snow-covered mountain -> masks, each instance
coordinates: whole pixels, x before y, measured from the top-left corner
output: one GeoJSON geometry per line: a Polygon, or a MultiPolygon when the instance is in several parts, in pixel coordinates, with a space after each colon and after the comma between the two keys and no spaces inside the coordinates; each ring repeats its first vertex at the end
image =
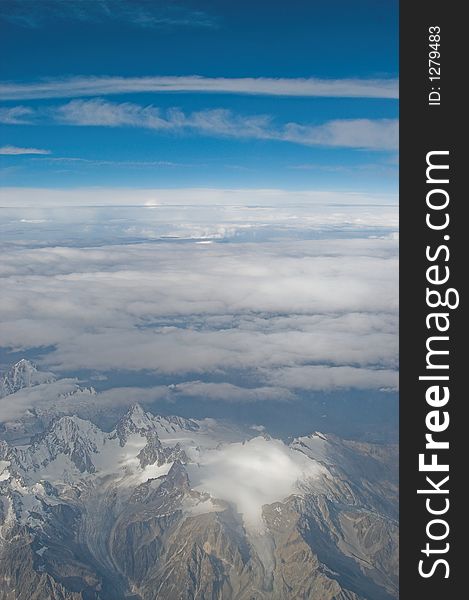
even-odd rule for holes
{"type": "Polygon", "coordinates": [[[28,360],[22,359],[8,369],[0,380],[0,438],[15,444],[24,444],[28,443],[32,435],[42,432],[59,415],[68,415],[72,406],[74,412],[80,411],[93,414],[97,408],[92,406],[97,392],[91,387],[82,387],[77,378],[57,378],[53,373],[40,370],[28,360]]]}
{"type": "Polygon", "coordinates": [[[25,388],[53,381],[56,377],[51,373],[39,371],[35,365],[26,359],[22,359],[9,368],[0,381],[0,398],[7,396],[25,388]]]}
{"type": "Polygon", "coordinates": [[[397,597],[397,484],[395,447],[356,444],[316,433],[287,443],[253,431],[250,438],[211,419],[198,420],[153,415],[134,404],[108,433],[86,420],[67,415],[54,418],[45,431],[20,448],[0,441],[0,600],[17,598],[79,600],[240,599],[316,598],[322,600],[389,600],[397,597]]]}

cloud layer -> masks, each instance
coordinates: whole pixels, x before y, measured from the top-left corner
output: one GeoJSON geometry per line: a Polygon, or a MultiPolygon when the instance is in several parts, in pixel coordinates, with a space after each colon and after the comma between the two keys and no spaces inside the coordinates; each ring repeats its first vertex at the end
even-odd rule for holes
{"type": "Polygon", "coordinates": [[[0,329],[0,345],[20,351],[40,347],[52,347],[40,361],[51,370],[71,372],[83,369],[105,372],[114,370],[147,371],[174,381],[173,401],[179,394],[240,401],[242,393],[232,381],[235,372],[239,381],[253,380],[257,389],[247,393],[243,401],[290,400],[298,390],[363,389],[396,388],[397,382],[397,243],[394,239],[316,240],[233,244],[164,243],[80,248],[7,249],[2,260],[3,292],[0,306],[4,317],[0,329]],[[218,387],[209,385],[204,379],[216,376],[218,387]]]}

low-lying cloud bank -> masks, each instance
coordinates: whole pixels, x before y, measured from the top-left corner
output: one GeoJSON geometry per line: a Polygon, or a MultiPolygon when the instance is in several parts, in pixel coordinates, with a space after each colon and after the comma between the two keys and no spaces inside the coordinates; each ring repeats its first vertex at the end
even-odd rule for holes
{"type": "Polygon", "coordinates": [[[338,239],[248,244],[226,244],[168,243],[82,248],[7,249],[3,260],[0,338],[2,346],[19,352],[41,348],[50,349],[39,358],[42,366],[58,373],[85,370],[95,372],[143,370],[173,380],[172,398],[191,395],[230,401],[289,400],[297,390],[374,389],[397,388],[397,240],[391,239],[338,239]],[[231,381],[235,372],[257,383],[245,393],[231,381]],[[216,376],[216,383],[208,383],[206,377],[216,376]]]}

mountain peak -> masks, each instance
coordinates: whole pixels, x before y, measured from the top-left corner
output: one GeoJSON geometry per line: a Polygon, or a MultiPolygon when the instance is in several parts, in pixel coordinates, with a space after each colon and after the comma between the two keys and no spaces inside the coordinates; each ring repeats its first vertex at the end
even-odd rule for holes
{"type": "Polygon", "coordinates": [[[75,415],[64,415],[54,419],[49,427],[49,431],[57,433],[60,432],[73,432],[73,434],[78,434],[81,432],[88,433],[89,430],[97,430],[99,429],[90,422],[80,418],[75,415]]]}
{"type": "Polygon", "coordinates": [[[54,380],[54,376],[50,373],[39,371],[35,365],[30,361],[23,358],[9,368],[0,381],[0,398],[14,393],[22,389],[43,383],[49,382],[54,380]]]}
{"type": "Polygon", "coordinates": [[[44,443],[51,447],[57,446],[62,449],[76,443],[83,443],[89,445],[95,446],[97,441],[102,439],[103,434],[99,428],[89,421],[80,418],[74,415],[65,415],[56,418],[51,422],[47,430],[33,438],[33,446],[37,446],[44,443]]]}
{"type": "Polygon", "coordinates": [[[76,416],[65,415],[54,419],[47,430],[43,433],[35,437],[27,452],[32,459],[31,465],[42,468],[61,455],[68,456],[80,472],[94,473],[95,469],[91,458],[102,445],[104,434],[93,424],[76,416]],[[41,457],[38,462],[37,458],[31,457],[41,457]]]}
{"type": "Polygon", "coordinates": [[[134,403],[129,409],[122,419],[126,421],[135,425],[136,427],[141,428],[148,429],[149,426],[151,426],[151,419],[150,414],[144,411],[140,404],[134,403]]]}
{"type": "Polygon", "coordinates": [[[37,367],[30,361],[27,359],[23,358],[13,365],[14,368],[19,368],[32,369],[36,371],[37,371],[37,367]]]}
{"type": "Polygon", "coordinates": [[[153,416],[149,413],[145,412],[139,404],[135,402],[121,418],[117,424],[116,428],[116,432],[122,446],[126,444],[128,436],[135,433],[144,434],[154,429],[153,416]]]}
{"type": "Polygon", "coordinates": [[[11,378],[23,376],[29,377],[33,374],[39,372],[35,364],[28,360],[23,358],[17,362],[10,366],[5,375],[4,378],[11,378]]]}

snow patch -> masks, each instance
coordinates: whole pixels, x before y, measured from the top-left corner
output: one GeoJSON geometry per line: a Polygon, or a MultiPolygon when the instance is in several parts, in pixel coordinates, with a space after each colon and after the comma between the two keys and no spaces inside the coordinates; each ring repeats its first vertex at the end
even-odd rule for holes
{"type": "Polygon", "coordinates": [[[148,465],[144,468],[139,476],[140,483],[144,483],[150,479],[156,479],[165,475],[168,473],[173,463],[171,462],[158,466],[156,463],[152,465],[148,465]]]}
{"type": "Polygon", "coordinates": [[[0,460],[0,481],[4,481],[9,479],[10,475],[8,468],[10,465],[10,461],[0,460]]]}
{"type": "Polygon", "coordinates": [[[184,512],[187,516],[195,516],[215,512],[219,512],[225,509],[224,507],[216,502],[212,498],[208,497],[199,501],[186,499],[184,502],[182,507],[184,512]]]}

